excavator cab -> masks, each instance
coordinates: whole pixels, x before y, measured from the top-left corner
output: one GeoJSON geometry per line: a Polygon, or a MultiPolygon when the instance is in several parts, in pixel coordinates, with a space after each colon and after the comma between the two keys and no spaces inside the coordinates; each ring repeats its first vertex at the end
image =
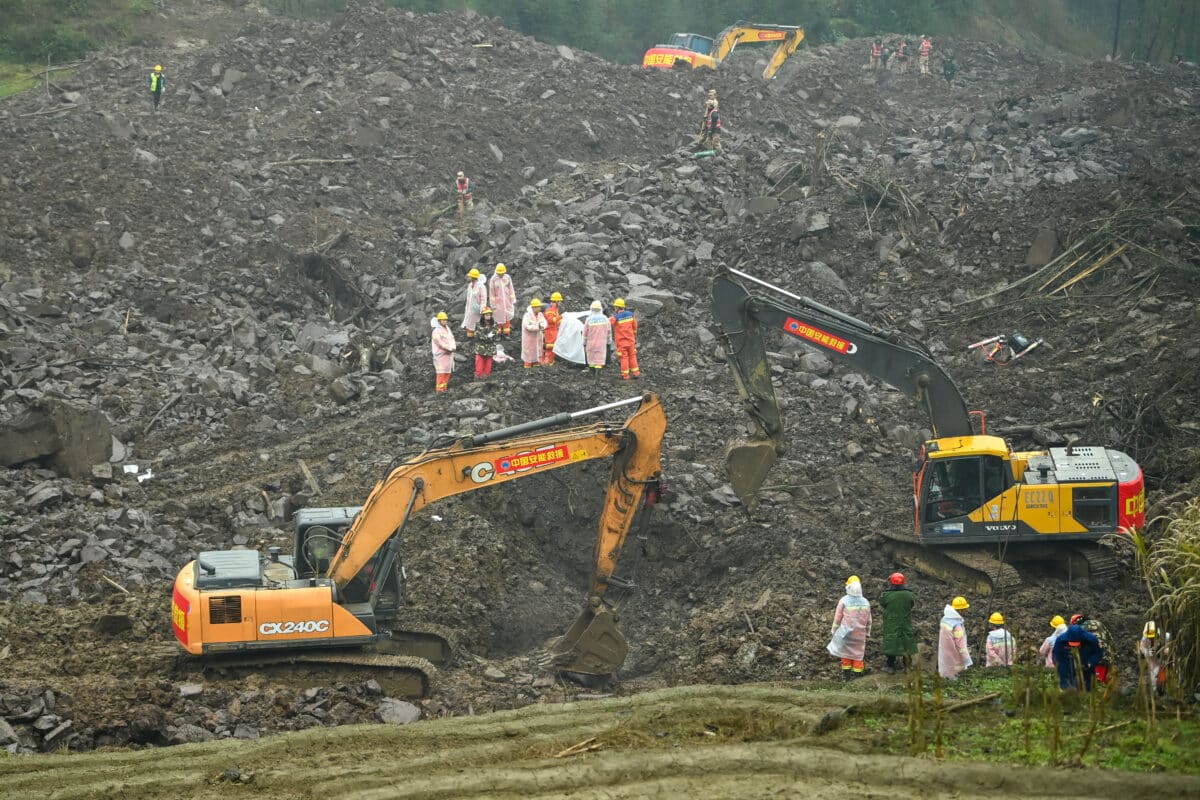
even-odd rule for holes
{"type": "Polygon", "coordinates": [[[675,33],[670,38],[667,44],[661,46],[680,49],[703,55],[711,55],[714,43],[714,38],[691,33],[675,33]]]}

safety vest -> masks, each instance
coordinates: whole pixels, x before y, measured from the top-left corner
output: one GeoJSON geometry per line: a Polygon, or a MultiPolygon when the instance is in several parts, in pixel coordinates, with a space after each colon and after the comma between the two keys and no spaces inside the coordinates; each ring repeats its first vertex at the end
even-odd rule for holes
{"type": "Polygon", "coordinates": [[[468,197],[472,197],[470,178],[463,178],[461,179],[456,179],[456,185],[458,194],[468,197]]]}
{"type": "Polygon", "coordinates": [[[707,130],[711,130],[719,131],[722,129],[719,111],[717,106],[711,106],[706,110],[705,117],[705,126],[707,130]]]}
{"type": "Polygon", "coordinates": [[[872,45],[872,57],[876,58],[880,58],[882,54],[882,48],[881,44],[877,43],[872,45]]]}
{"type": "Polygon", "coordinates": [[[150,76],[150,87],[152,92],[156,92],[159,91],[161,85],[162,75],[156,72],[152,72],[150,76]]]}
{"type": "Polygon", "coordinates": [[[928,57],[931,52],[932,46],[930,41],[926,39],[921,42],[919,51],[920,55],[924,57],[928,57]]]}
{"type": "Polygon", "coordinates": [[[895,54],[897,57],[902,59],[906,57],[905,51],[906,47],[906,44],[902,42],[897,48],[895,54]]]}

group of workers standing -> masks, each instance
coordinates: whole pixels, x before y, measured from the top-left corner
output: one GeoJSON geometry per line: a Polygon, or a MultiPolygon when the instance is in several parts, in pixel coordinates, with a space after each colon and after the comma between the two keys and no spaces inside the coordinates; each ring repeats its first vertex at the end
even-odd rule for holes
{"type": "MultiPolygon", "coordinates": [[[[893,48],[886,47],[881,38],[874,38],[870,50],[869,67],[874,74],[882,70],[892,70],[901,75],[908,74],[915,57],[920,77],[931,75],[930,65],[933,48],[931,40],[927,35],[922,35],[915,46],[910,44],[907,39],[902,37],[893,48]]],[[[943,75],[948,82],[953,80],[957,67],[951,54],[947,54],[943,61],[943,75]]]]}
{"type": "MultiPolygon", "coordinates": [[[[1106,627],[1098,620],[1077,612],[1068,620],[1056,615],[1051,621],[1052,632],[1038,649],[1046,667],[1056,669],[1061,689],[1091,689],[1094,681],[1105,683],[1111,678],[1110,637],[1106,627]]],[[[871,603],[864,597],[860,578],[852,575],[845,584],[845,593],[835,608],[828,652],[839,659],[844,681],[859,677],[865,672],[866,645],[872,630],[871,603]]],[[[886,660],[885,673],[909,668],[918,648],[911,616],[916,599],[903,574],[896,572],[889,576],[888,585],[878,599],[883,611],[882,651],[886,660]]],[[[943,679],[953,680],[973,665],[963,613],[971,607],[966,597],[956,596],[945,606],[939,623],[937,661],[938,671],[943,679]]],[[[990,629],[984,643],[985,667],[1012,666],[1018,656],[1017,642],[1006,626],[1004,615],[997,610],[988,617],[990,629]]],[[[1146,663],[1151,684],[1161,695],[1166,681],[1165,663],[1170,635],[1160,642],[1155,622],[1146,622],[1137,653],[1146,663]]]]}
{"type": "MultiPolygon", "coordinates": [[[[474,344],[475,379],[487,379],[500,352],[499,341],[511,337],[516,305],[516,292],[505,264],[499,263],[490,278],[485,278],[476,267],[467,272],[466,298],[461,326],[474,344]]],[[[582,321],[585,364],[594,375],[606,365],[609,343],[613,344],[619,358],[623,380],[641,378],[637,355],[638,321],[622,297],[612,302],[614,313],[605,317],[602,303],[597,299],[590,304],[589,313],[582,321]]],[[[555,365],[555,348],[563,315],[559,305],[563,300],[561,292],[553,291],[546,305],[538,296],[531,299],[519,323],[522,362],[526,369],[555,365]]],[[[435,376],[435,390],[442,393],[448,390],[457,345],[446,312],[439,311],[431,337],[435,376]]]]}

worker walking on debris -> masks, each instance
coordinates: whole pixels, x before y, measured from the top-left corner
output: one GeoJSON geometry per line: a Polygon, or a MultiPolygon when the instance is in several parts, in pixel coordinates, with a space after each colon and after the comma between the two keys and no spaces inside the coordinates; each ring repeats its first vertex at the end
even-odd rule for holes
{"type": "Polygon", "coordinates": [[[1053,648],[1053,656],[1059,677],[1061,689],[1078,689],[1081,685],[1090,691],[1095,668],[1100,662],[1104,654],[1099,640],[1095,635],[1081,627],[1076,620],[1083,615],[1074,615],[1071,622],[1063,633],[1058,636],[1053,648]],[[1082,671],[1082,682],[1078,677],[1082,671]]]}
{"type": "Polygon", "coordinates": [[[593,375],[597,375],[606,363],[608,346],[612,339],[612,329],[609,318],[604,315],[601,302],[597,300],[592,302],[590,306],[590,313],[584,322],[584,333],[585,355],[586,362],[593,375]]]}
{"type": "Polygon", "coordinates": [[[487,281],[482,276],[478,269],[472,267],[467,276],[468,282],[462,327],[467,330],[467,338],[474,338],[475,330],[480,318],[481,310],[488,305],[488,298],[487,281]]]}
{"type": "Polygon", "coordinates": [[[641,375],[637,355],[637,336],[638,322],[632,312],[626,309],[626,301],[622,298],[618,298],[613,301],[615,313],[609,320],[613,331],[613,339],[621,367],[623,380],[627,380],[631,378],[640,379],[641,375]]]}
{"type": "Polygon", "coordinates": [[[908,68],[908,63],[907,42],[902,39],[897,46],[893,56],[895,65],[896,72],[901,75],[907,74],[908,68]]]}
{"type": "Polygon", "coordinates": [[[162,95],[167,81],[162,65],[156,65],[150,75],[148,80],[148,84],[153,97],[154,107],[156,111],[160,104],[162,95]]]}
{"type": "Polygon", "coordinates": [[[1039,649],[1039,653],[1045,660],[1045,666],[1049,668],[1055,668],[1053,653],[1054,645],[1057,639],[1068,627],[1065,619],[1060,615],[1055,615],[1050,621],[1050,627],[1054,630],[1050,635],[1046,637],[1039,649]]]}
{"type": "Polygon", "coordinates": [[[919,76],[928,76],[930,73],[929,65],[932,48],[931,41],[927,35],[922,35],[918,50],[919,76]]]}
{"type": "Polygon", "coordinates": [[[455,187],[457,201],[458,215],[460,219],[464,219],[466,211],[473,210],[473,183],[462,171],[458,171],[456,176],[455,187]]]}
{"type": "Polygon", "coordinates": [[[993,612],[990,616],[988,621],[992,628],[986,637],[985,646],[985,667],[1002,666],[1012,666],[1016,653],[1016,645],[1014,637],[1005,628],[1005,620],[1001,612],[993,612]]]}
{"type": "Polygon", "coordinates": [[[507,273],[505,264],[499,263],[488,283],[488,294],[498,331],[502,336],[507,337],[511,334],[511,322],[514,316],[516,294],[511,278],[507,273]]]}
{"type": "Polygon", "coordinates": [[[957,72],[957,65],[952,54],[948,54],[943,61],[943,75],[947,83],[951,84],[957,72]]]}
{"type": "Polygon", "coordinates": [[[843,680],[848,680],[862,676],[865,669],[865,648],[872,624],[872,619],[869,601],[863,597],[860,579],[856,576],[850,576],[845,585],[845,594],[839,601],[835,610],[831,631],[832,637],[827,647],[829,653],[840,659],[843,680]]]}
{"type": "Polygon", "coordinates": [[[873,43],[871,49],[869,65],[872,72],[877,73],[881,65],[883,49],[881,40],[877,37],[873,43]]]}
{"type": "Polygon", "coordinates": [[[447,392],[453,365],[453,355],[457,347],[453,334],[448,325],[448,315],[443,311],[439,311],[436,316],[436,323],[432,331],[431,343],[435,372],[435,388],[438,393],[447,392]]]}
{"type": "Polygon", "coordinates": [[[907,671],[911,663],[911,659],[917,652],[916,640],[912,622],[912,612],[915,601],[915,595],[907,586],[905,576],[897,571],[889,577],[889,586],[880,594],[879,603],[883,611],[883,630],[882,651],[886,659],[885,673],[894,673],[897,667],[897,659],[901,659],[901,667],[907,671]]]}
{"type": "Polygon", "coordinates": [[[550,297],[550,304],[543,312],[546,322],[546,327],[544,333],[544,353],[542,359],[543,365],[548,366],[555,364],[554,346],[557,340],[559,327],[561,323],[562,317],[558,304],[563,299],[561,293],[554,291],[550,297]]]}
{"type": "Polygon", "coordinates": [[[498,335],[492,315],[492,310],[486,306],[481,309],[481,318],[476,330],[475,341],[475,379],[480,380],[490,377],[497,348],[498,335]]]}
{"type": "Polygon", "coordinates": [[[713,150],[719,153],[723,153],[720,137],[722,128],[721,119],[715,90],[710,90],[706,103],[706,109],[703,124],[702,122],[699,144],[701,150],[713,150]]]}
{"type": "Polygon", "coordinates": [[[540,365],[544,352],[543,333],[548,325],[542,310],[542,303],[540,299],[535,297],[531,301],[524,314],[521,325],[522,333],[522,341],[521,348],[524,365],[527,369],[540,365]]]}
{"type": "Polygon", "coordinates": [[[963,617],[960,612],[969,608],[969,602],[962,596],[956,596],[944,609],[939,630],[938,661],[938,672],[944,679],[955,680],[960,673],[974,664],[970,654],[963,617]]]}

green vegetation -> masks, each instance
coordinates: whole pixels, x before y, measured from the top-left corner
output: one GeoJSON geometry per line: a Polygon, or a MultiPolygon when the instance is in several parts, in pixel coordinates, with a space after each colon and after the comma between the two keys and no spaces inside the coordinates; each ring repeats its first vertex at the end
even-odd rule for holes
{"type": "Polygon", "coordinates": [[[34,64],[59,63],[76,59],[104,44],[127,41],[137,20],[153,9],[147,0],[0,0],[0,18],[5,22],[0,28],[0,60],[18,64],[34,64]]]}
{"type": "Polygon", "coordinates": [[[21,92],[33,87],[36,82],[30,69],[20,65],[0,61],[0,98],[21,92]]]}

